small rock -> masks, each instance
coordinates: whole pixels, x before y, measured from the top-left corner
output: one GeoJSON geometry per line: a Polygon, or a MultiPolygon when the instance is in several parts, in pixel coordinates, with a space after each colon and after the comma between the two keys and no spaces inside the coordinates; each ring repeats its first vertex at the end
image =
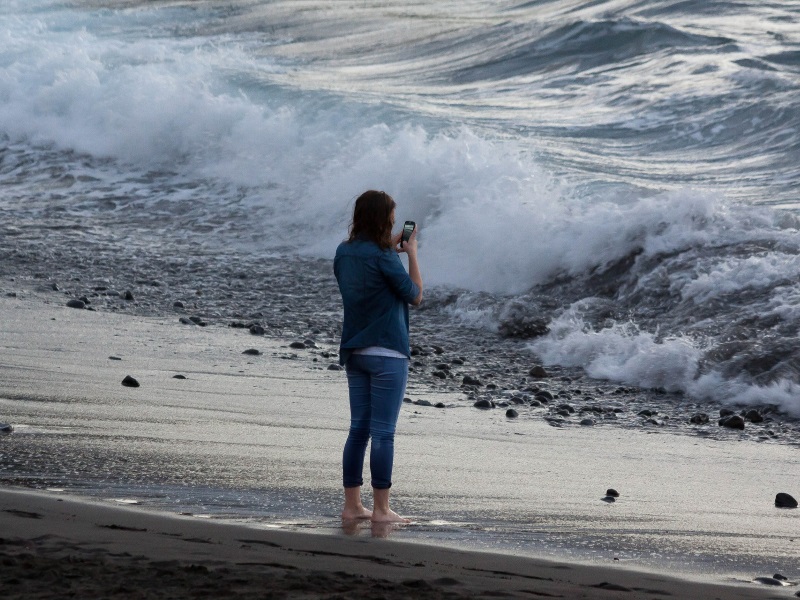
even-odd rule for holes
{"type": "Polygon", "coordinates": [[[328,370],[336,371],[340,371],[344,369],[341,365],[334,363],[333,363],[328,366],[328,370]]]}
{"type": "Polygon", "coordinates": [[[185,317],[180,317],[179,320],[180,323],[187,325],[193,325],[196,323],[194,323],[189,319],[185,317]]]}
{"type": "Polygon", "coordinates": [[[182,309],[185,308],[184,303],[180,301],[176,301],[173,303],[173,307],[176,308],[182,309]]]}
{"type": "Polygon", "coordinates": [[[745,429],[745,423],[744,419],[740,416],[735,414],[724,417],[719,420],[719,426],[722,426],[728,428],[743,430],[745,429]]]}
{"type": "Polygon", "coordinates": [[[54,291],[60,291],[60,289],[57,283],[52,283],[51,285],[51,289],[54,291]]]}
{"type": "Polygon", "coordinates": [[[730,416],[734,414],[734,411],[726,408],[724,408],[719,410],[720,417],[725,417],[730,416]]]}
{"type": "Polygon", "coordinates": [[[251,349],[246,349],[245,351],[241,352],[246,355],[258,356],[262,354],[258,349],[250,348],[251,349]]]}
{"type": "Polygon", "coordinates": [[[447,378],[447,373],[441,370],[437,370],[432,372],[433,376],[438,378],[445,379],[447,378]]]}
{"type": "Polygon", "coordinates": [[[548,378],[549,376],[548,372],[540,365],[536,365],[529,370],[529,375],[534,378],[548,378]]]}
{"type": "Polygon", "coordinates": [[[256,324],[252,324],[249,328],[250,333],[254,335],[262,335],[265,333],[265,329],[261,326],[256,324]]]}
{"type": "Polygon", "coordinates": [[[6,296],[10,298],[15,298],[17,297],[17,293],[15,292],[8,292],[7,291],[6,296]]]}
{"type": "Polygon", "coordinates": [[[421,406],[431,407],[434,405],[429,401],[420,399],[420,400],[415,401],[414,404],[421,406]]]}
{"type": "Polygon", "coordinates": [[[506,417],[511,418],[516,418],[520,415],[519,414],[515,409],[511,408],[509,408],[506,412],[506,417]]]}
{"type": "Polygon", "coordinates": [[[289,344],[289,347],[295,349],[305,349],[306,347],[305,343],[300,341],[296,341],[289,344]]]}
{"type": "Polygon", "coordinates": [[[310,339],[305,339],[303,342],[305,348],[317,348],[316,342],[314,340],[310,339]]]}
{"type": "Polygon", "coordinates": [[[481,386],[482,384],[479,379],[475,378],[470,375],[465,375],[462,381],[462,385],[466,385],[481,386]]]}
{"type": "Polygon", "coordinates": [[[434,407],[439,408],[446,408],[446,405],[442,402],[437,402],[434,406],[434,407]]]}
{"type": "Polygon", "coordinates": [[[69,300],[66,304],[67,307],[78,309],[84,309],[86,304],[82,301],[77,299],[71,299],[73,300],[69,300]]]}
{"type": "Polygon", "coordinates": [[[619,492],[613,488],[609,488],[606,492],[606,496],[608,496],[616,498],[620,496],[619,492]]]}
{"type": "Polygon", "coordinates": [[[592,426],[596,425],[594,420],[590,418],[586,418],[586,419],[581,420],[579,424],[582,426],[592,426]]]}
{"type": "Polygon", "coordinates": [[[473,404],[474,408],[485,409],[489,409],[494,408],[494,404],[491,400],[485,399],[480,399],[473,404]]]}
{"type": "Polygon", "coordinates": [[[774,573],[773,578],[780,581],[788,581],[788,578],[784,576],[781,574],[775,574],[774,573]]]}
{"type": "Polygon", "coordinates": [[[569,404],[563,403],[565,404],[561,404],[556,407],[559,410],[565,410],[569,413],[571,414],[575,412],[575,409],[569,404]]]}
{"type": "Polygon", "coordinates": [[[119,357],[115,356],[109,356],[108,359],[110,360],[119,361],[123,360],[119,357]]]}
{"type": "Polygon", "coordinates": [[[127,375],[122,381],[122,385],[128,387],[132,387],[136,388],[141,386],[140,385],[139,383],[136,379],[129,375],[127,375]]]}
{"type": "Polygon", "coordinates": [[[760,423],[764,421],[764,417],[760,414],[758,410],[752,409],[743,414],[744,418],[752,423],[760,423]]]}
{"type": "Polygon", "coordinates": [[[690,419],[690,423],[695,424],[705,424],[709,423],[709,416],[705,413],[695,413],[690,419]]]}
{"type": "Polygon", "coordinates": [[[181,374],[177,374],[172,377],[175,379],[184,380],[187,378],[183,375],[181,374]]]}
{"type": "Polygon", "coordinates": [[[130,290],[126,290],[122,296],[124,300],[129,301],[133,301],[134,297],[131,291],[130,290]]]}
{"type": "Polygon", "coordinates": [[[552,393],[546,390],[541,390],[535,393],[535,398],[541,402],[547,402],[554,399],[554,397],[552,393]]]}
{"type": "Polygon", "coordinates": [[[788,493],[778,493],[775,498],[775,506],[781,508],[797,508],[798,504],[797,500],[788,493]]]}
{"type": "Polygon", "coordinates": [[[14,429],[12,425],[7,423],[0,423],[0,433],[7,434],[7,433],[11,433],[15,430],[14,429]]]}
{"type": "Polygon", "coordinates": [[[658,414],[658,412],[647,409],[644,409],[638,413],[637,412],[638,416],[649,417],[651,417],[658,414]]]}

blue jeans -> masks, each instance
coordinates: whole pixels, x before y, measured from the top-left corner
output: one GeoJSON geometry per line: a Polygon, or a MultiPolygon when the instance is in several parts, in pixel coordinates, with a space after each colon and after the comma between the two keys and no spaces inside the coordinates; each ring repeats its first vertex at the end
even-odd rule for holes
{"type": "Polygon", "coordinates": [[[349,391],[351,418],[350,431],[343,451],[343,487],[360,487],[363,483],[362,471],[367,444],[372,437],[370,455],[371,485],[377,489],[389,489],[391,484],[394,450],[394,435],[408,377],[408,359],[368,355],[352,354],[346,364],[349,391]]]}

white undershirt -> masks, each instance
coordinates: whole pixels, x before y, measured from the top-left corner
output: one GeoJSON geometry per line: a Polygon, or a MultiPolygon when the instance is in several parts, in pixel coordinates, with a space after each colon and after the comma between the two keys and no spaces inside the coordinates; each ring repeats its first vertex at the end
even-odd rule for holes
{"type": "Polygon", "coordinates": [[[408,359],[406,355],[391,349],[379,346],[371,346],[364,348],[360,348],[353,351],[353,354],[358,354],[378,356],[397,358],[408,359]]]}

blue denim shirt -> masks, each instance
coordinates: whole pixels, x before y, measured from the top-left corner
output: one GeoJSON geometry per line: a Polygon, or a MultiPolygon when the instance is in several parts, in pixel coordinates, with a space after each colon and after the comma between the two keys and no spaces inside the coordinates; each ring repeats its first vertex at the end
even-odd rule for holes
{"type": "Polygon", "coordinates": [[[372,241],[357,239],[351,242],[344,242],[338,246],[334,262],[334,272],[339,285],[344,307],[344,318],[340,352],[340,364],[344,365],[354,349],[379,346],[397,351],[410,357],[409,338],[409,313],[408,304],[414,301],[419,294],[419,288],[411,279],[394,249],[383,250],[372,241]]]}

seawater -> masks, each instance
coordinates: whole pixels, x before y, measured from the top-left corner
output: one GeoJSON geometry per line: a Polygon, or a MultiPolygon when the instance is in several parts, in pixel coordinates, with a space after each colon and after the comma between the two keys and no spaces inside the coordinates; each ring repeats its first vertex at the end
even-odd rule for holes
{"type": "Polygon", "coordinates": [[[800,416],[798,188],[800,183],[800,9],[794,1],[701,2],[451,1],[350,4],[323,2],[194,2],[7,0],[0,8],[0,241],[4,249],[70,243],[89,248],[96,241],[171,257],[187,247],[205,247],[211,262],[237,252],[257,257],[330,256],[345,233],[353,199],[366,188],[384,189],[398,200],[398,220],[417,220],[426,285],[452,320],[495,331],[502,319],[539,317],[551,331],[529,345],[546,363],[582,367],[593,377],[686,393],[699,400],[775,405],[800,416]]]}

